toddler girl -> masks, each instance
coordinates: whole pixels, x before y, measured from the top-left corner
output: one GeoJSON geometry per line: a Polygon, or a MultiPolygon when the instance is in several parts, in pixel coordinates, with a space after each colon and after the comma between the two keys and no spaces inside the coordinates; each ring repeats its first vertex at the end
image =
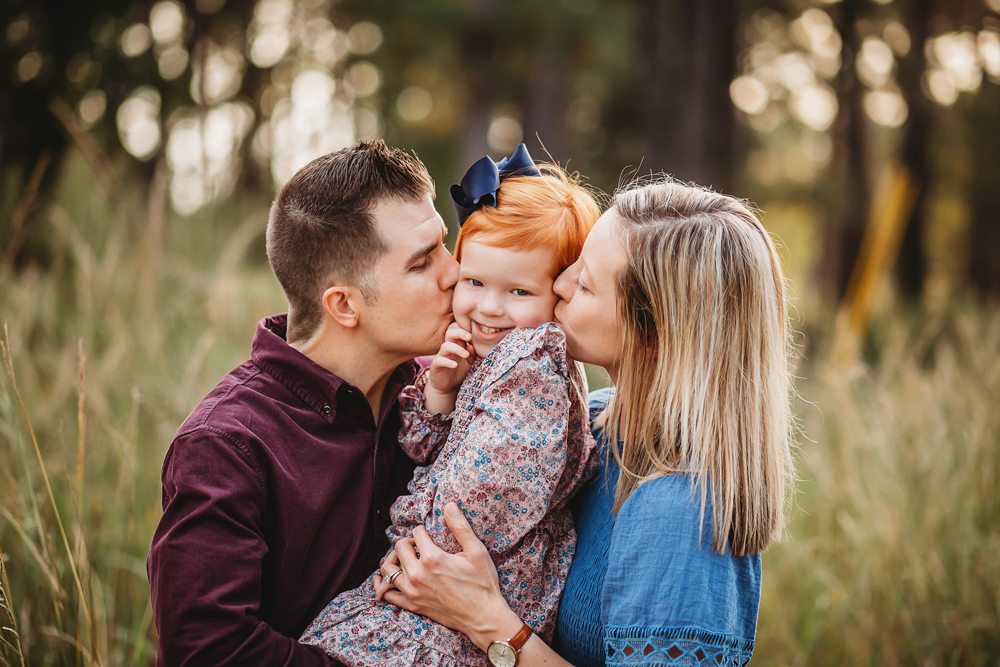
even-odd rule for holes
{"type": "MultiPolygon", "coordinates": [[[[461,550],[444,523],[442,513],[447,502],[456,501],[490,551],[498,570],[503,595],[526,624],[548,642],[552,639],[560,599],[577,541],[568,502],[593,471],[595,446],[589,429],[585,381],[576,363],[567,358],[563,331],[551,322],[557,297],[551,289],[556,276],[576,259],[600,211],[588,193],[559,167],[533,164],[522,143],[511,158],[496,165],[488,156],[475,164],[452,192],[462,225],[454,254],[462,266],[452,303],[455,319],[434,362],[401,396],[401,447],[419,465],[405,495],[391,507],[392,526],[386,531],[392,543],[410,536],[416,526],[423,525],[437,545],[453,553],[461,550]]],[[[339,594],[304,632],[300,642],[319,645],[332,657],[348,665],[411,664],[483,666],[487,657],[466,636],[376,598],[371,576],[361,587],[339,594]]]]}

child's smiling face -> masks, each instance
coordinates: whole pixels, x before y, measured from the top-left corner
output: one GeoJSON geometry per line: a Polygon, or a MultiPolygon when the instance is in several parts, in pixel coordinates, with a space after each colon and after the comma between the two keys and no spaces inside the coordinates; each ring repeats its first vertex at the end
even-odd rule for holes
{"type": "Polygon", "coordinates": [[[463,245],[459,279],[454,291],[453,308],[455,320],[462,328],[471,331],[473,345],[478,356],[485,357],[514,328],[535,328],[553,319],[553,309],[558,298],[552,289],[556,275],[556,265],[551,248],[543,247],[527,250],[494,247],[470,240],[463,245]]]}

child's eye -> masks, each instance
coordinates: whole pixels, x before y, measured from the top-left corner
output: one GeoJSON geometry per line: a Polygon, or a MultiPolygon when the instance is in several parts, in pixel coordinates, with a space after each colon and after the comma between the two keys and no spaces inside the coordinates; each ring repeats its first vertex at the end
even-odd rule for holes
{"type": "Polygon", "coordinates": [[[517,296],[531,296],[530,292],[524,289],[523,289],[518,288],[513,290],[513,293],[517,296]]]}
{"type": "Polygon", "coordinates": [[[482,287],[483,283],[477,279],[471,278],[469,280],[470,285],[474,287],[482,287]]]}

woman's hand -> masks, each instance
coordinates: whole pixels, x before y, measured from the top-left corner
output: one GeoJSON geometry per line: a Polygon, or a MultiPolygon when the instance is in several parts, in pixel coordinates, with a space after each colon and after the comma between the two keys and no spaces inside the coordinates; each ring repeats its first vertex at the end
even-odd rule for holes
{"type": "Polygon", "coordinates": [[[471,342],[472,334],[453,322],[446,331],[446,338],[428,369],[428,380],[424,389],[425,407],[431,413],[447,414],[454,410],[458,389],[468,373],[475,358],[475,352],[471,342]]]}
{"type": "Polygon", "coordinates": [[[446,523],[463,549],[461,553],[451,554],[437,547],[421,525],[415,529],[413,538],[400,540],[381,568],[381,576],[375,576],[376,597],[464,633],[484,651],[492,640],[509,638],[521,628],[521,621],[508,606],[501,593],[496,569],[486,548],[478,538],[456,504],[448,502],[444,512],[446,523]],[[400,569],[404,572],[395,578],[393,588],[382,579],[400,569]]]}

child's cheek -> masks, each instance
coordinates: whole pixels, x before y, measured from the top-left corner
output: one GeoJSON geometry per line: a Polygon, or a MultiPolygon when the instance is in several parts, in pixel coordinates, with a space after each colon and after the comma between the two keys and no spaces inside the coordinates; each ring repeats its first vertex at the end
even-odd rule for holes
{"type": "Polygon", "coordinates": [[[467,331],[471,331],[471,311],[472,309],[469,297],[461,287],[456,287],[453,298],[452,306],[454,319],[461,327],[467,331]]]}

